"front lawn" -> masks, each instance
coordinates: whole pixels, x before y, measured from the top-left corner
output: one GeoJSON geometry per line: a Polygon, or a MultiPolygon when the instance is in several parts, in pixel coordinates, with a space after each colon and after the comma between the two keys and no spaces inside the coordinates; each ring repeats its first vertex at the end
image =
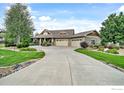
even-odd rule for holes
{"type": "Polygon", "coordinates": [[[88,50],[79,48],[79,49],[74,50],[80,53],[85,54],[98,60],[104,61],[104,62],[112,64],[122,68],[124,68],[124,56],[114,55],[109,54],[95,51],[88,50]]]}
{"type": "Polygon", "coordinates": [[[45,53],[44,52],[30,51],[25,51],[27,52],[23,51],[19,51],[19,52],[8,50],[0,49],[0,67],[7,66],[9,66],[23,62],[33,59],[41,58],[44,57],[45,53]]]}

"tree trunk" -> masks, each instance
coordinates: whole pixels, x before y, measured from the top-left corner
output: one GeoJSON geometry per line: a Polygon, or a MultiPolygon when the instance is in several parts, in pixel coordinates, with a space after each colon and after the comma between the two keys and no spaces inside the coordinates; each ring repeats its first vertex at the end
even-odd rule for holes
{"type": "Polygon", "coordinates": [[[18,34],[17,39],[17,45],[20,44],[20,36],[18,34]]]}
{"type": "Polygon", "coordinates": [[[113,41],[114,44],[116,44],[116,41],[113,41]]]}

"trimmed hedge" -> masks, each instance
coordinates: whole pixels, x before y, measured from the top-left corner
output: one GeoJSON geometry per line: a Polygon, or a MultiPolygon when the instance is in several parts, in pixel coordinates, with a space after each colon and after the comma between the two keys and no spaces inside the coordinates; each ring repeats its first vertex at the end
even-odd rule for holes
{"type": "Polygon", "coordinates": [[[17,47],[18,48],[28,47],[30,45],[28,44],[24,43],[26,44],[18,44],[17,47]]]}
{"type": "Polygon", "coordinates": [[[21,48],[20,51],[38,51],[34,48],[21,48]]]}

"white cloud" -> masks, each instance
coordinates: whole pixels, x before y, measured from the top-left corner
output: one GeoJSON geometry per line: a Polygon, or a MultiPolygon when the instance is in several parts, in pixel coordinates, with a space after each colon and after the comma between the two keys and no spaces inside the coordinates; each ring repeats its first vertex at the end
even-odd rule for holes
{"type": "Polygon", "coordinates": [[[6,8],[4,9],[9,10],[10,8],[10,6],[6,6],[6,8]]]}
{"type": "Polygon", "coordinates": [[[67,10],[66,10],[60,10],[55,12],[58,14],[70,14],[74,12],[67,10]]]}
{"type": "Polygon", "coordinates": [[[4,28],[1,22],[0,24],[0,29],[3,28],[4,28]]]}
{"type": "Polygon", "coordinates": [[[32,10],[30,6],[28,6],[27,9],[31,14],[32,10]]]}
{"type": "Polygon", "coordinates": [[[0,25],[0,29],[4,29],[5,28],[3,22],[1,20],[0,25]]]}
{"type": "Polygon", "coordinates": [[[35,22],[35,27],[37,32],[40,32],[44,29],[74,29],[76,33],[90,30],[95,30],[93,29],[99,30],[101,26],[101,22],[93,20],[81,19],[73,19],[71,18],[67,20],[68,19],[59,20],[50,18],[50,20],[48,21],[40,21],[42,20],[35,22]]]}
{"type": "Polygon", "coordinates": [[[36,18],[36,16],[31,16],[31,19],[35,20],[36,18]]]}
{"type": "Polygon", "coordinates": [[[120,12],[124,12],[124,5],[123,5],[117,10],[120,12]]]}
{"type": "Polygon", "coordinates": [[[49,16],[43,16],[39,17],[39,20],[42,21],[50,21],[51,19],[51,17],[49,16]]]}
{"type": "Polygon", "coordinates": [[[41,11],[34,10],[29,6],[28,5],[27,9],[29,12],[30,13],[33,15],[38,16],[40,15],[41,11]]]}

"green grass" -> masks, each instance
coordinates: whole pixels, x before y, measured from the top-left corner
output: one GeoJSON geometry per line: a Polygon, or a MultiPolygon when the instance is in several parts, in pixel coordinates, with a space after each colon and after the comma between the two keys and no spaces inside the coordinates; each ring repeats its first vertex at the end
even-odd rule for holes
{"type": "Polygon", "coordinates": [[[119,67],[124,68],[124,56],[114,55],[109,54],[95,51],[88,50],[79,48],[79,49],[74,50],[78,52],[89,56],[101,61],[115,65],[119,67]]]}
{"type": "Polygon", "coordinates": [[[0,49],[0,67],[9,66],[23,62],[33,59],[41,58],[44,57],[45,53],[43,52],[29,51],[23,52],[25,51],[19,51],[19,52],[8,50],[0,49]]]}

